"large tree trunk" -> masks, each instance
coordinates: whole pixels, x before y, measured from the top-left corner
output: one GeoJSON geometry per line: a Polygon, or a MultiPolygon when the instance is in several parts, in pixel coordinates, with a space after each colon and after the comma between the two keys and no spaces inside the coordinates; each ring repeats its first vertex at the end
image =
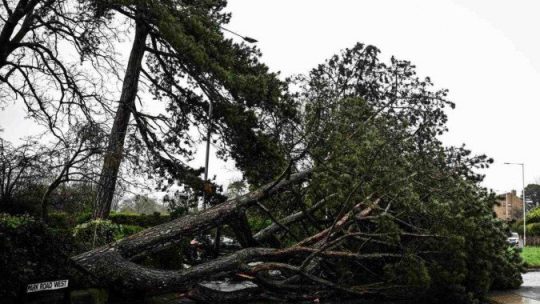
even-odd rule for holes
{"type": "MultiPolygon", "coordinates": [[[[285,248],[263,248],[252,235],[244,215],[245,209],[255,205],[272,195],[285,191],[289,185],[302,183],[310,175],[310,171],[305,171],[269,184],[238,198],[232,199],[197,214],[191,214],[145,230],[121,240],[71,258],[79,269],[90,274],[99,285],[127,293],[149,294],[173,291],[181,298],[189,298],[206,302],[245,302],[249,300],[312,301],[320,299],[356,297],[384,292],[388,286],[383,286],[378,282],[374,284],[362,278],[364,269],[370,271],[370,275],[378,275],[368,268],[381,272],[387,262],[396,263],[405,256],[400,250],[368,251],[361,248],[373,238],[383,237],[378,242],[383,242],[390,235],[362,231],[360,222],[374,218],[372,211],[378,208],[378,198],[373,201],[369,198],[350,207],[345,206],[335,219],[332,225],[322,230],[311,231],[308,237],[285,248]],[[218,227],[225,224],[235,228],[235,235],[245,248],[212,257],[208,254],[199,260],[192,260],[192,266],[179,270],[152,269],[136,263],[143,257],[182,242],[188,245],[186,237],[209,233],[210,229],[218,227]],[[348,269],[342,270],[344,265],[355,266],[358,277],[352,276],[348,269]],[[238,284],[233,288],[221,289],[220,284],[238,284]],[[347,271],[345,277],[335,271],[347,271]]],[[[295,213],[279,220],[274,220],[277,226],[271,226],[257,234],[262,239],[283,229],[289,231],[284,225],[297,221],[319,208],[330,196],[305,211],[303,215],[295,213]]],[[[399,236],[405,238],[405,233],[399,236]]]]}
{"type": "Polygon", "coordinates": [[[310,170],[292,175],[286,179],[272,183],[238,198],[232,199],[197,214],[185,216],[164,224],[152,227],[114,243],[93,250],[74,257],[74,262],[100,279],[101,284],[112,286],[123,287],[127,289],[152,291],[165,290],[188,290],[192,287],[193,283],[217,273],[233,269],[238,269],[242,263],[249,262],[255,258],[268,257],[274,257],[276,250],[267,248],[249,248],[184,271],[170,271],[150,269],[137,264],[132,261],[148,254],[162,250],[180,242],[183,237],[198,234],[231,221],[237,221],[239,212],[280,191],[287,186],[304,181],[310,174],[310,170]]]}
{"type": "Polygon", "coordinates": [[[95,218],[107,218],[110,212],[111,204],[115,190],[119,169],[123,156],[123,148],[129,121],[135,106],[135,101],[137,94],[139,77],[140,73],[146,45],[146,39],[148,32],[147,26],[142,22],[136,22],[135,36],[124,80],[119,104],[109,138],[108,148],[105,154],[98,189],[96,205],[93,216],[95,218]]]}
{"type": "Polygon", "coordinates": [[[41,199],[40,206],[41,204],[41,219],[43,222],[48,223],[48,200],[50,196],[50,195],[54,190],[56,187],[57,186],[53,184],[48,187],[46,191],[43,195],[41,199]]]}

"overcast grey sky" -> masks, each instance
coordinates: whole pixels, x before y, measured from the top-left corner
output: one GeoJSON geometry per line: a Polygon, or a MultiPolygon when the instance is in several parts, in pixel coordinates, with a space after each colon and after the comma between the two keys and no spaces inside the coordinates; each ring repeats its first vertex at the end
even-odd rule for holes
{"type": "MultiPolygon", "coordinates": [[[[538,113],[540,102],[537,91],[540,87],[540,45],[539,41],[540,17],[540,1],[526,0],[506,1],[494,0],[332,0],[229,0],[228,10],[234,15],[228,29],[256,38],[263,53],[263,59],[272,69],[281,71],[284,76],[306,72],[341,49],[352,46],[358,41],[379,47],[385,60],[392,55],[415,62],[420,76],[430,76],[437,87],[450,89],[450,97],[457,105],[456,110],[450,112],[449,133],[442,138],[447,145],[460,145],[464,143],[476,153],[485,153],[495,159],[495,164],[486,172],[485,185],[499,192],[522,188],[520,167],[504,166],[503,162],[524,162],[526,166],[526,183],[533,182],[540,176],[540,160],[537,156],[540,149],[538,113]]],[[[28,132],[31,125],[28,121],[23,121],[24,111],[11,107],[0,114],[0,126],[7,131],[3,135],[11,139],[28,132]]],[[[220,183],[239,176],[232,171],[231,165],[218,162],[213,157],[210,175],[221,173],[220,183]]],[[[202,164],[202,152],[197,163],[202,164]]]]}
{"type": "Polygon", "coordinates": [[[450,113],[449,132],[442,140],[449,145],[465,144],[475,152],[487,154],[495,159],[495,164],[486,173],[485,185],[499,191],[521,188],[521,172],[519,167],[505,166],[503,162],[524,162],[526,166],[526,182],[534,182],[540,175],[540,123],[538,119],[540,104],[539,92],[540,86],[540,1],[460,0],[333,0],[256,0],[229,0],[228,8],[233,14],[229,28],[258,39],[264,60],[269,66],[285,75],[305,72],[341,49],[353,46],[357,41],[378,46],[387,60],[391,55],[414,62],[421,76],[430,76],[437,87],[449,88],[451,98],[458,106],[450,113]]]}

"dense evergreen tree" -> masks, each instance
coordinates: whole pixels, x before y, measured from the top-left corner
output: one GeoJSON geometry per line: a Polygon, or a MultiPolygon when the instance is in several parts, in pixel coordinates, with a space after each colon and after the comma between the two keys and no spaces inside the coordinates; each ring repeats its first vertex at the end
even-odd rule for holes
{"type": "Polygon", "coordinates": [[[394,59],[387,65],[378,61],[378,49],[360,44],[346,50],[312,71],[306,79],[305,97],[307,109],[307,129],[312,145],[309,150],[315,169],[309,194],[313,201],[317,201],[331,193],[335,193],[331,210],[332,218],[337,218],[357,202],[378,198],[385,215],[369,223],[360,223],[359,230],[387,236],[382,239],[387,243],[373,244],[371,248],[365,246],[362,250],[406,252],[408,262],[386,263],[386,265],[362,264],[361,267],[406,285],[416,285],[415,297],[424,294],[427,300],[435,298],[466,302],[484,294],[493,286],[519,286],[520,281],[518,253],[509,251],[506,241],[507,228],[493,216],[494,194],[481,187],[478,183],[484,178],[475,171],[487,167],[492,161],[485,156],[474,156],[463,147],[445,148],[437,137],[445,131],[446,115],[443,108],[454,105],[445,99],[446,90],[434,90],[429,79],[420,79],[415,75],[414,66],[407,62],[394,59]],[[403,236],[407,233],[438,236],[420,241],[409,241],[403,236]]]}

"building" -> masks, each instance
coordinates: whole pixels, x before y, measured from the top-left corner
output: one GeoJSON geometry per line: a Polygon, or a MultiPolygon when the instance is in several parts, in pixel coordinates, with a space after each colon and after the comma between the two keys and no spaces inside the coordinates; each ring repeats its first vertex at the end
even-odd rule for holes
{"type": "Polygon", "coordinates": [[[523,217],[523,203],[522,199],[518,197],[515,190],[512,190],[511,192],[499,195],[497,198],[498,200],[498,204],[494,206],[494,211],[496,214],[497,218],[504,220],[509,221],[520,219],[523,217]]]}

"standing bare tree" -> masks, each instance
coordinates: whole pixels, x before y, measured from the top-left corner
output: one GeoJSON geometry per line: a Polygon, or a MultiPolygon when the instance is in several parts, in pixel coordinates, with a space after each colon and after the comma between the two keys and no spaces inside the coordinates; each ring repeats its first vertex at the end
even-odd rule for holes
{"type": "Polygon", "coordinates": [[[31,180],[37,179],[40,174],[35,171],[36,163],[39,158],[34,150],[35,142],[30,141],[16,147],[0,137],[0,208],[11,201],[18,192],[31,180]]]}
{"type": "Polygon", "coordinates": [[[91,70],[112,71],[116,62],[112,53],[110,31],[102,31],[108,26],[104,18],[97,18],[87,9],[84,2],[68,0],[50,0],[46,1],[30,0],[5,0],[0,6],[0,102],[5,103],[10,101],[21,100],[25,105],[29,115],[36,119],[57,136],[61,136],[62,128],[64,124],[83,119],[88,121],[94,119],[96,108],[92,105],[101,105],[105,99],[100,93],[105,80],[92,76],[91,70]]]}
{"type": "Polygon", "coordinates": [[[80,125],[68,132],[59,140],[50,147],[44,147],[40,160],[47,169],[47,187],[41,198],[41,214],[42,220],[47,221],[48,217],[48,213],[49,199],[51,195],[60,185],[68,183],[86,183],[95,184],[99,173],[95,169],[96,156],[102,155],[104,148],[102,139],[104,135],[100,127],[96,125],[91,124],[89,125],[80,125]]]}

